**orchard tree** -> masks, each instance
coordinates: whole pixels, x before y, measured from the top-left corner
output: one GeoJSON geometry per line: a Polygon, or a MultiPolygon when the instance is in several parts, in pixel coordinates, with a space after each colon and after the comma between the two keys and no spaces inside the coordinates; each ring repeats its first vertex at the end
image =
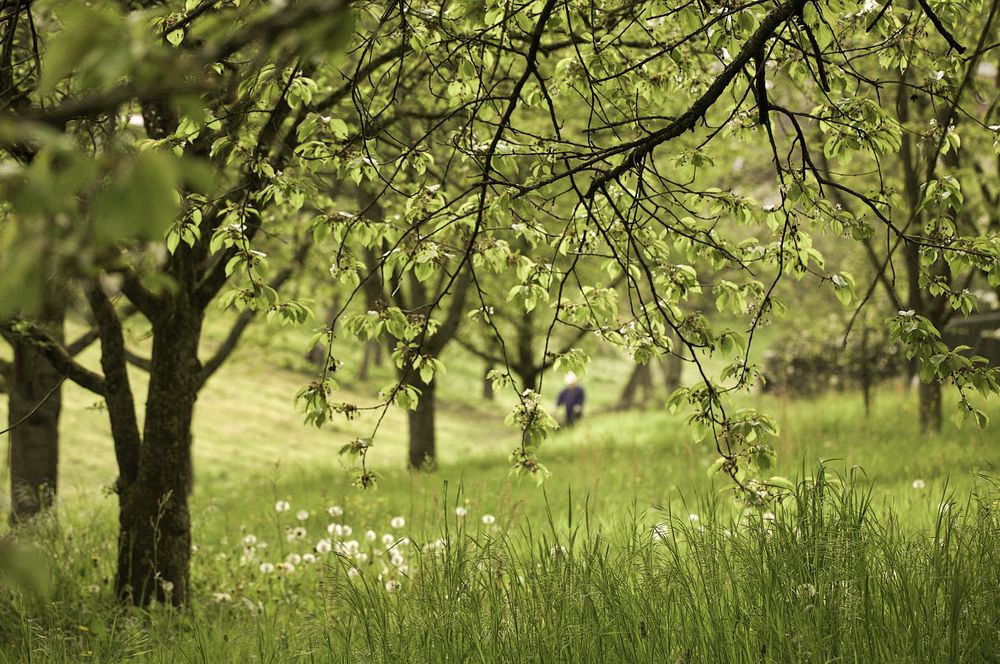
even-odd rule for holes
{"type": "Polygon", "coordinates": [[[327,50],[346,43],[351,19],[341,4],[305,1],[284,9],[253,2],[156,3],[153,9],[133,8],[134,3],[50,3],[22,3],[39,44],[39,75],[20,104],[3,115],[0,135],[9,154],[30,150],[32,159],[5,168],[3,305],[8,316],[4,336],[34,347],[63,375],[105,398],[119,470],[120,532],[116,591],[121,598],[144,604],[153,598],[180,604],[187,599],[191,544],[189,510],[191,425],[197,393],[227,357],[255,311],[289,322],[302,322],[308,313],[301,304],[279,298],[277,290],[304,256],[304,245],[294,245],[296,222],[306,213],[306,195],[321,206],[326,199],[313,180],[286,175],[305,124],[352,91],[351,81],[332,66],[325,70],[327,97],[311,102],[320,85],[306,74],[328,62],[327,50]],[[67,347],[29,314],[39,303],[12,295],[38,293],[50,273],[84,292],[101,344],[101,373],[77,363],[67,347]],[[152,340],[151,357],[138,360],[150,372],[143,427],[139,427],[126,365],[130,356],[122,332],[122,321],[133,309],[150,322],[152,340]],[[199,344],[205,313],[235,273],[241,282],[223,294],[222,303],[243,311],[226,340],[210,358],[200,359],[199,344]],[[275,245],[284,265],[268,273],[267,257],[250,243],[275,245]],[[275,240],[287,236],[287,248],[275,240]]]}

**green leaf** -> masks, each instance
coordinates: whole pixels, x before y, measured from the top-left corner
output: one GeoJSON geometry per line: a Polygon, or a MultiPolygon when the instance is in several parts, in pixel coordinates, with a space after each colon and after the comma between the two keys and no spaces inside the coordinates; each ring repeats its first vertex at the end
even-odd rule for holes
{"type": "Polygon", "coordinates": [[[94,235],[98,241],[108,244],[123,240],[160,240],[178,216],[178,198],[175,191],[179,176],[178,160],[165,152],[149,150],[120,162],[112,175],[109,183],[95,198],[92,215],[94,235]]]}

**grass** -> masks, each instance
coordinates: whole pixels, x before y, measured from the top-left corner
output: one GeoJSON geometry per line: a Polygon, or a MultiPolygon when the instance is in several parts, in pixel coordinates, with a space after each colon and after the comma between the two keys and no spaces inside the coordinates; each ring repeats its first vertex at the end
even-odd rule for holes
{"type": "MultiPolygon", "coordinates": [[[[803,480],[797,499],[775,509],[773,521],[761,511],[745,512],[704,472],[715,458],[711,448],[692,444],[681,417],[660,412],[606,413],[628,368],[613,357],[600,357],[587,382],[595,407],[579,427],[557,434],[540,452],[554,475],[542,489],[508,478],[506,457],[516,440],[501,424],[510,402],[483,403],[476,398],[482,365],[456,352],[441,388],[440,467],[429,474],[404,471],[405,417],[390,411],[375,448],[374,465],[384,476],[378,491],[359,492],[334,452],[343,442],[372,426],[367,419],[319,431],[304,428],[290,398],[309,377],[282,337],[254,339],[211,381],[199,399],[195,430],[193,605],[188,609],[122,610],[111,599],[117,501],[100,491],[115,475],[105,412],[92,407],[94,397],[68,386],[62,425],[62,495],[59,513],[0,549],[6,581],[0,581],[0,662],[449,661],[863,662],[998,661],[993,645],[1000,637],[999,492],[992,483],[1000,456],[996,431],[946,428],[938,435],[918,432],[915,395],[894,384],[880,390],[869,418],[855,393],[832,394],[807,402],[758,395],[747,400],[778,418],[781,430],[777,473],[803,480]],[[325,541],[368,555],[367,561],[323,552],[325,541]],[[295,561],[295,572],[262,572],[260,565],[295,561]],[[289,512],[274,511],[279,500],[290,501],[289,512]],[[395,546],[405,573],[390,561],[395,546]]],[[[347,399],[367,399],[390,374],[385,367],[372,383],[347,382],[347,399]]],[[[1000,412],[995,403],[988,408],[994,423],[1000,412]]]]}
{"type": "MultiPolygon", "coordinates": [[[[270,529],[248,533],[244,528],[200,547],[195,557],[198,601],[184,612],[160,606],[144,611],[118,609],[100,583],[112,533],[105,520],[38,523],[34,548],[20,557],[47,563],[38,592],[0,588],[0,661],[387,662],[994,662],[1000,629],[1000,489],[984,479],[968,497],[935,503],[928,530],[904,528],[892,510],[877,509],[870,490],[855,474],[832,479],[822,468],[774,513],[756,510],[733,514],[725,502],[709,495],[677,514],[669,509],[622,513],[607,521],[594,520],[586,506],[579,521],[575,502],[562,514],[546,506],[543,519],[489,523],[451,510],[462,495],[445,496],[435,519],[386,527],[389,543],[370,542],[360,530],[337,539],[358,538],[329,554],[314,534],[289,543],[284,536],[286,525],[329,521],[322,511],[299,523],[289,512],[270,512],[270,529]],[[295,570],[264,570],[261,561],[292,560],[295,570]],[[313,550],[321,551],[314,563],[295,558],[313,550]]],[[[347,506],[337,522],[363,523],[361,506],[347,506]]]]}

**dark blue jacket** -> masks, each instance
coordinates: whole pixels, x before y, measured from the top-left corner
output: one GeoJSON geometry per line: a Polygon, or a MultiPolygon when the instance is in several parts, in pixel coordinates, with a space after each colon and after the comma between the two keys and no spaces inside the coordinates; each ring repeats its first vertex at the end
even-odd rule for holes
{"type": "Polygon", "coordinates": [[[582,417],[585,398],[585,393],[582,387],[578,385],[573,385],[563,389],[558,396],[556,406],[564,406],[566,411],[566,421],[567,425],[571,426],[582,417]]]}

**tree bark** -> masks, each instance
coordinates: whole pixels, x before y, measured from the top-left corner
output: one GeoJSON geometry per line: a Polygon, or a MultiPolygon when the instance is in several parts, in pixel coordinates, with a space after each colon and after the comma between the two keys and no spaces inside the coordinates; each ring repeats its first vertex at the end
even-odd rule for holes
{"type": "Polygon", "coordinates": [[[937,432],[941,430],[942,422],[942,391],[940,382],[933,380],[929,383],[919,382],[919,401],[920,423],[921,432],[937,432]]]}
{"type": "Polygon", "coordinates": [[[636,364],[620,396],[618,403],[618,409],[625,410],[631,408],[635,405],[640,390],[644,394],[643,403],[648,396],[651,386],[651,378],[649,364],[636,364]]]}
{"type": "MultiPolygon", "coordinates": [[[[61,382],[64,376],[41,354],[24,341],[13,341],[13,361],[10,373],[8,414],[10,435],[11,524],[25,521],[52,506],[57,490],[59,433],[58,429],[61,407],[61,382]]],[[[54,300],[47,303],[36,320],[54,339],[62,343],[64,339],[63,327],[65,312],[63,304],[54,300]]]]}
{"type": "Polygon", "coordinates": [[[866,418],[871,416],[871,397],[872,379],[870,367],[872,358],[869,358],[869,346],[868,341],[871,327],[865,322],[862,334],[860,356],[861,354],[860,379],[866,418]]]}
{"type": "Polygon", "coordinates": [[[495,400],[495,393],[492,380],[488,377],[495,367],[492,363],[487,363],[484,370],[483,377],[483,387],[482,396],[484,400],[489,401],[495,400]]]}
{"type": "Polygon", "coordinates": [[[189,569],[191,546],[191,524],[188,497],[192,485],[191,428],[200,379],[201,368],[197,354],[204,312],[179,304],[169,315],[153,320],[153,346],[143,439],[135,481],[120,486],[120,534],[116,593],[138,605],[145,605],[154,600],[179,606],[187,601],[189,589],[189,569]]]}
{"type": "Polygon", "coordinates": [[[362,382],[367,381],[370,376],[370,370],[372,366],[377,367],[381,367],[382,363],[382,346],[380,342],[376,340],[369,340],[364,343],[362,358],[359,367],[358,376],[358,380],[362,382]]]}
{"type": "Polygon", "coordinates": [[[661,360],[661,366],[664,378],[664,385],[668,396],[678,389],[681,385],[684,363],[683,355],[684,349],[675,338],[675,350],[671,353],[665,355],[661,360]]]}
{"type": "Polygon", "coordinates": [[[408,462],[410,469],[419,470],[427,470],[433,468],[436,458],[435,403],[435,385],[433,379],[429,384],[424,382],[417,374],[408,379],[407,384],[421,390],[419,401],[416,409],[408,411],[409,437],[409,451],[408,462]]]}

